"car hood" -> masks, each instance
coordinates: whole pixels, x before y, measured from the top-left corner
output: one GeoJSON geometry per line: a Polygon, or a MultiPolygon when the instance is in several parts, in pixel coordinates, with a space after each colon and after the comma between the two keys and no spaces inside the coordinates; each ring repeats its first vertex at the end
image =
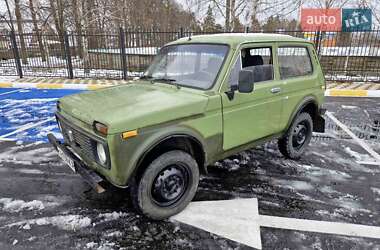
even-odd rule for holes
{"type": "Polygon", "coordinates": [[[141,81],[129,84],[92,91],[82,93],[64,97],[59,100],[61,109],[64,113],[91,125],[96,121],[100,122],[108,126],[108,130],[110,134],[131,130],[187,117],[203,113],[205,111],[209,98],[201,93],[195,93],[184,88],[177,89],[173,86],[167,86],[163,84],[152,84],[141,81]]]}

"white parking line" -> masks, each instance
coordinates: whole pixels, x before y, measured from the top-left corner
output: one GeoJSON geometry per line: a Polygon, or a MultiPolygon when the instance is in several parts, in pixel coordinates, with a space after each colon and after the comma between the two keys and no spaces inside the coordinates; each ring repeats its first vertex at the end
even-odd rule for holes
{"type": "Polygon", "coordinates": [[[265,227],[292,230],[311,232],[340,235],[356,237],[362,237],[380,239],[380,227],[374,226],[336,222],[322,221],[292,218],[281,217],[265,215],[260,215],[258,211],[258,202],[255,197],[250,199],[243,199],[227,200],[191,202],[185,210],[170,219],[196,227],[201,229],[235,241],[258,249],[262,249],[260,233],[260,227],[265,227]]]}
{"type": "Polygon", "coordinates": [[[380,155],[376,152],[366,143],[361,139],[356,136],[350,129],[336,118],[332,113],[328,112],[326,112],[326,115],[334,122],[344,131],[352,138],[364,149],[373,157],[376,159],[376,162],[380,162],[380,155]]]}
{"type": "Polygon", "coordinates": [[[376,162],[362,161],[357,161],[357,163],[363,165],[367,165],[380,166],[380,162],[376,162]]]}
{"type": "Polygon", "coordinates": [[[0,96],[9,94],[19,92],[24,89],[17,89],[19,90],[8,91],[10,92],[1,93],[0,96]]]}
{"type": "Polygon", "coordinates": [[[29,129],[32,128],[36,127],[47,122],[51,121],[55,119],[55,117],[52,117],[45,120],[35,123],[29,123],[14,131],[4,135],[0,136],[0,140],[10,136],[29,129]]]}
{"type": "Polygon", "coordinates": [[[342,235],[356,237],[362,237],[380,239],[380,227],[370,226],[357,224],[353,224],[337,222],[333,222],[312,220],[290,218],[264,215],[260,215],[259,222],[260,226],[267,227],[283,229],[303,231],[312,232],[332,234],[342,235]]]}
{"type": "Polygon", "coordinates": [[[15,141],[18,139],[12,138],[1,138],[0,136],[0,141],[15,141]]]}

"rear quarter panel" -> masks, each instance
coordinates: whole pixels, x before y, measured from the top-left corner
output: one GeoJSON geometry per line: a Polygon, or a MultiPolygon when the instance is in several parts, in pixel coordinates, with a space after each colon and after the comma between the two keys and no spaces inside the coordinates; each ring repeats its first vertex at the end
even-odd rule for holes
{"type": "Polygon", "coordinates": [[[281,126],[283,130],[286,130],[290,123],[291,123],[292,119],[304,102],[306,100],[314,100],[317,104],[319,108],[324,101],[324,97],[325,81],[318,58],[312,44],[306,43],[278,43],[278,47],[286,46],[293,47],[306,47],[308,51],[311,60],[313,71],[310,75],[289,78],[281,80],[282,84],[284,103],[282,110],[281,126]]]}

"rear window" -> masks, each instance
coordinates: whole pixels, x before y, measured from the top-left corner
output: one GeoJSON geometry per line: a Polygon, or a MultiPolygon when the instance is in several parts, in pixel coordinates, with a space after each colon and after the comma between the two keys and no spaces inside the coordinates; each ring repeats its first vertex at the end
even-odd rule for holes
{"type": "Polygon", "coordinates": [[[297,47],[291,46],[293,47],[282,47],[278,48],[278,55],[280,71],[280,75],[281,79],[303,76],[308,75],[313,73],[313,69],[309,53],[307,47],[297,47]]]}

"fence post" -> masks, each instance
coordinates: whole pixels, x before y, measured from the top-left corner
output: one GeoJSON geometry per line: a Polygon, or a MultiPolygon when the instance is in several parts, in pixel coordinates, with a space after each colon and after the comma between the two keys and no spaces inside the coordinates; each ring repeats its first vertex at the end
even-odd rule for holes
{"type": "Polygon", "coordinates": [[[21,64],[19,52],[17,45],[16,36],[14,32],[15,31],[10,31],[10,33],[9,33],[11,41],[13,53],[14,53],[16,68],[18,74],[20,78],[23,78],[22,64],[21,64]]]}
{"type": "Polygon", "coordinates": [[[249,33],[249,27],[247,25],[245,28],[245,33],[249,33]]]}
{"type": "Polygon", "coordinates": [[[122,62],[123,78],[125,80],[127,80],[127,67],[126,54],[125,35],[124,31],[122,27],[120,27],[119,30],[120,48],[121,64],[122,62]]]}
{"type": "Polygon", "coordinates": [[[321,49],[322,35],[323,35],[319,29],[316,34],[316,49],[318,57],[320,57],[321,49]]]}
{"type": "Polygon", "coordinates": [[[66,31],[64,31],[64,41],[65,55],[67,63],[68,76],[71,80],[72,79],[74,78],[72,62],[71,55],[69,40],[69,39],[68,35],[66,31]]]}

